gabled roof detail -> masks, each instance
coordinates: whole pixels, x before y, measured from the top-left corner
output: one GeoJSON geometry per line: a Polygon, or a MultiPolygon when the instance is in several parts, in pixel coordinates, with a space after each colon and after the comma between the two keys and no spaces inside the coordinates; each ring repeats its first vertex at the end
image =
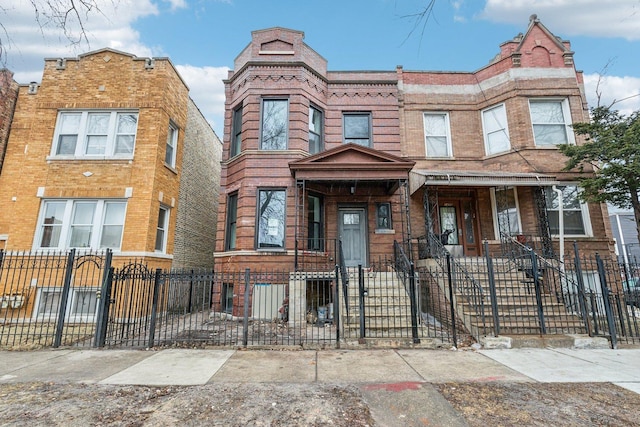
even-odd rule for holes
{"type": "Polygon", "coordinates": [[[543,25],[535,14],[530,17],[529,25],[525,34],[520,33],[511,40],[504,42],[501,46],[501,51],[492,62],[493,63],[510,57],[514,67],[549,67],[556,68],[573,66],[573,53],[570,48],[570,42],[559,38],[552,33],[543,25]]]}
{"type": "Polygon", "coordinates": [[[297,179],[328,181],[362,180],[381,181],[393,179],[407,179],[408,173],[414,166],[416,162],[406,160],[394,155],[351,143],[341,145],[332,149],[298,160],[290,162],[289,166],[293,176],[297,179]]]}

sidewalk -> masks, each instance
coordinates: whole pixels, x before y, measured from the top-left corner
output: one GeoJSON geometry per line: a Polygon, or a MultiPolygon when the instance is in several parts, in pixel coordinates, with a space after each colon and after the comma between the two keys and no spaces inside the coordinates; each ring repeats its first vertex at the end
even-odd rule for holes
{"type": "Polygon", "coordinates": [[[318,351],[238,350],[204,350],[170,349],[155,351],[133,350],[49,350],[22,352],[0,351],[0,387],[4,384],[32,382],[74,383],[116,385],[179,386],[240,383],[261,383],[298,384],[313,383],[358,385],[369,403],[372,413],[380,425],[393,425],[383,422],[390,413],[389,408],[407,411],[415,420],[428,419],[440,425],[466,425],[461,418],[431,384],[454,382],[526,382],[553,383],[610,382],[640,394],[640,349],[598,350],[549,349],[523,349],[466,351],[401,349],[397,350],[322,350],[318,351]],[[420,396],[411,391],[418,387],[422,389],[420,396]]]}

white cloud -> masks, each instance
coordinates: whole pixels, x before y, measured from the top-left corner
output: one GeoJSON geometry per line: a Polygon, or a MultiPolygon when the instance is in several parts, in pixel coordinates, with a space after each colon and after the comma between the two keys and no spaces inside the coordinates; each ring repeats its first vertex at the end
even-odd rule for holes
{"type": "Polygon", "coordinates": [[[640,78],[634,77],[601,76],[597,74],[586,74],[584,78],[586,96],[590,107],[594,107],[598,105],[598,98],[597,93],[601,94],[599,105],[606,106],[613,104],[612,108],[618,110],[623,114],[627,115],[634,111],[640,110],[640,78]]]}
{"type": "MultiPolygon", "coordinates": [[[[82,12],[84,29],[89,43],[83,41],[76,45],[70,42],[63,31],[52,21],[46,21],[45,10],[40,12],[40,25],[38,24],[34,7],[28,2],[15,2],[12,6],[0,10],[0,21],[4,26],[6,33],[0,32],[1,41],[4,49],[3,54],[4,66],[14,71],[16,82],[40,81],[44,58],[59,57],[72,57],[85,52],[106,47],[110,47],[140,56],[149,56],[152,50],[140,43],[140,36],[131,25],[138,18],[159,13],[156,6],[151,0],[97,0],[100,11],[82,12]]],[[[79,40],[81,29],[77,22],[71,21],[67,27],[67,33],[72,40],[79,40]]]]}
{"type": "Polygon", "coordinates": [[[599,37],[619,37],[631,40],[640,40],[640,3],[634,0],[487,0],[484,10],[480,13],[480,17],[494,22],[504,22],[519,25],[527,21],[530,15],[535,13],[548,28],[553,28],[554,33],[569,36],[575,35],[599,37]]]}
{"type": "Polygon", "coordinates": [[[221,139],[223,135],[225,94],[224,87],[222,80],[228,78],[229,67],[197,67],[189,65],[176,65],[176,68],[187,84],[190,90],[190,95],[204,116],[221,139]]]}
{"type": "Polygon", "coordinates": [[[171,6],[171,10],[175,10],[183,8],[186,8],[187,6],[186,0],[165,0],[165,2],[168,2],[171,6]]]}

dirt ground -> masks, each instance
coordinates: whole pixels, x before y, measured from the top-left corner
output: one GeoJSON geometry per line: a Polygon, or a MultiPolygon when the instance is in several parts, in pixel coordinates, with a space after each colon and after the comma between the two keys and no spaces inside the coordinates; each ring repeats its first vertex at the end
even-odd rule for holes
{"type": "MultiPolygon", "coordinates": [[[[201,426],[377,426],[358,385],[349,386],[320,384],[210,384],[201,386],[169,387],[122,386],[86,384],[21,383],[0,385],[0,426],[201,426]]],[[[517,383],[455,383],[435,384],[436,388],[467,421],[470,426],[640,426],[640,395],[607,383],[564,384],[517,383]]]]}

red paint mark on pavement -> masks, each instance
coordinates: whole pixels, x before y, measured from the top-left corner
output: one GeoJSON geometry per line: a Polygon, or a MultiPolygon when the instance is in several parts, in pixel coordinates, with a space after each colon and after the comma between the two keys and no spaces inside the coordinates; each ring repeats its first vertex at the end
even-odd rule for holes
{"type": "Polygon", "coordinates": [[[420,389],[423,383],[419,382],[401,382],[397,383],[373,384],[365,385],[364,389],[368,391],[377,390],[383,390],[393,392],[399,392],[407,390],[415,390],[420,389]]]}
{"type": "Polygon", "coordinates": [[[504,380],[507,378],[504,376],[491,376],[487,377],[479,378],[472,380],[472,382],[491,382],[504,380]]]}

